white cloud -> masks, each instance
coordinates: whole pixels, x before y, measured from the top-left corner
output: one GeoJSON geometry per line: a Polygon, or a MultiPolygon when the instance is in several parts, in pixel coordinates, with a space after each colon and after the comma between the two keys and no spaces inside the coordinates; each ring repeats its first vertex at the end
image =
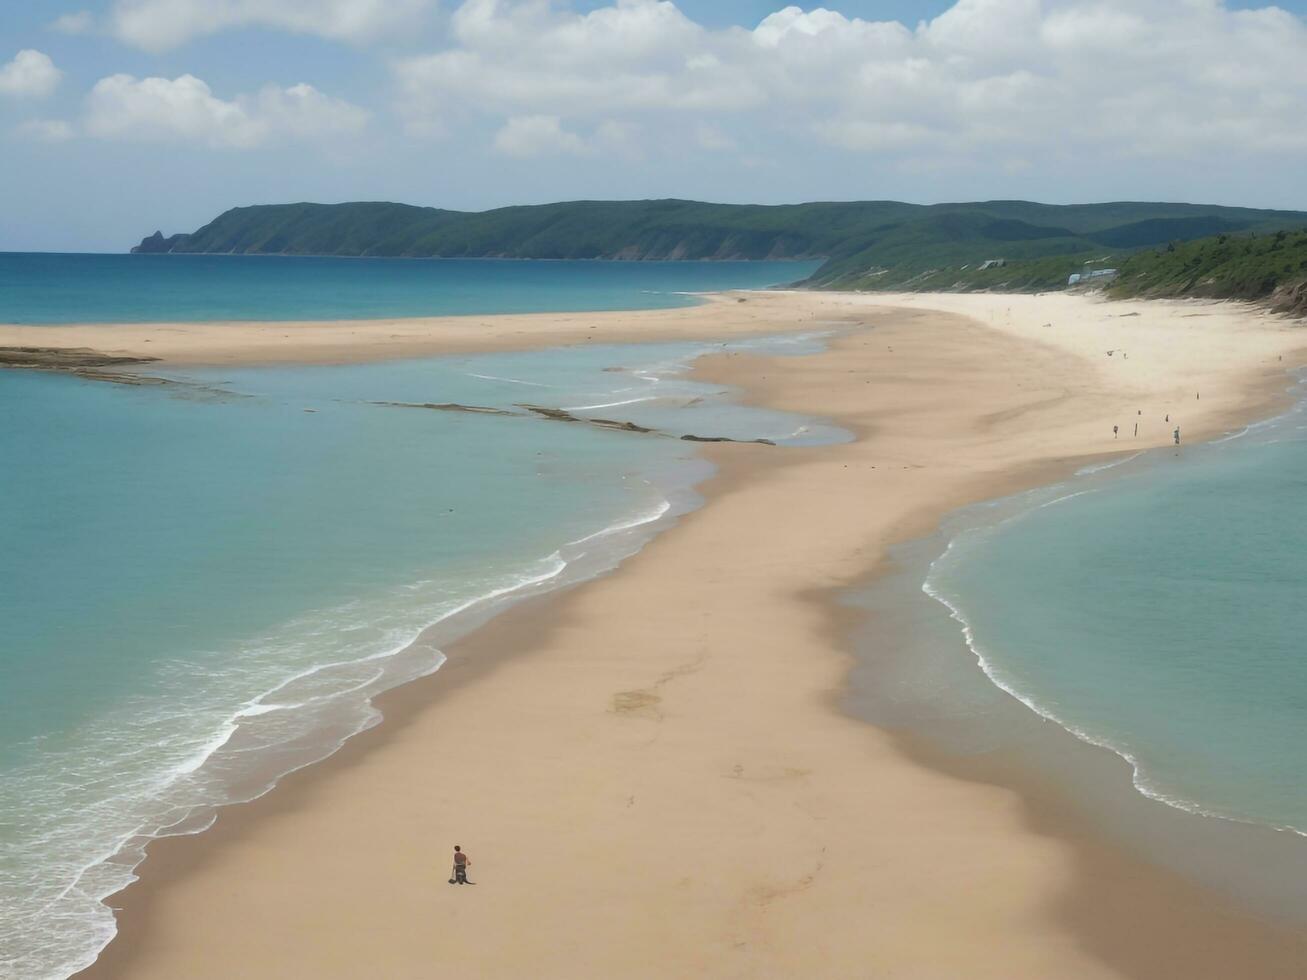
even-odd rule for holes
{"type": "Polygon", "coordinates": [[[359,107],[327,96],[305,83],[284,89],[269,85],[254,96],[243,96],[229,102],[214,95],[206,82],[188,74],[172,79],[154,77],[139,79],[123,73],[99,80],[87,98],[85,128],[92,135],[109,139],[192,142],[219,148],[247,149],[279,138],[316,138],[356,132],[365,126],[369,114],[359,107]]]}
{"type": "Polygon", "coordinates": [[[569,155],[586,156],[600,153],[634,159],[641,156],[638,144],[640,129],[636,125],[611,119],[603,120],[586,134],[578,133],[564,127],[558,116],[542,115],[510,117],[497,132],[493,140],[494,149],[506,155],[525,158],[530,157],[569,155]]]}
{"type": "Polygon", "coordinates": [[[553,139],[556,146],[604,147],[577,134],[616,116],[634,124],[656,145],[667,145],[670,133],[691,133],[703,149],[729,149],[719,126],[747,127],[758,144],[788,145],[806,137],[851,152],[901,159],[930,159],[942,166],[1075,154],[1108,161],[1132,157],[1181,157],[1198,152],[1297,153],[1307,148],[1307,23],[1276,7],[1236,12],[1219,0],[959,0],[945,14],[915,26],[851,18],[823,8],[786,7],[753,28],[708,29],[692,21],[669,0],[625,0],[581,14],[550,0],[466,0],[453,14],[449,46],[393,64],[403,112],[412,120],[447,126],[481,114],[508,120],[495,143],[553,139]]]}
{"type": "Polygon", "coordinates": [[[64,13],[49,24],[50,29],[66,34],[74,35],[90,33],[94,26],[94,15],[88,10],[64,13]]]}
{"type": "Polygon", "coordinates": [[[0,67],[0,94],[18,97],[42,97],[53,93],[63,74],[46,54],[32,49],[23,49],[12,60],[0,67]]]}
{"type": "Polygon", "coordinates": [[[435,54],[403,60],[396,67],[410,106],[417,110],[463,105],[503,110],[506,115],[539,112],[659,109],[755,105],[761,94],[750,79],[736,75],[712,55],[708,32],[684,16],[673,3],[650,0],[624,0],[583,15],[554,9],[550,3],[536,0],[508,4],[499,0],[469,0],[454,13],[451,27],[458,46],[435,54]]]}
{"type": "Polygon", "coordinates": [[[336,40],[362,42],[409,28],[435,4],[435,0],[116,0],[109,17],[111,32],[122,41],[147,50],[158,51],[179,46],[195,38],[233,29],[260,27],[314,35],[336,40]]]}
{"type": "Polygon", "coordinates": [[[271,135],[282,133],[307,139],[355,133],[366,127],[369,116],[367,110],[342,100],[328,96],[308,84],[301,83],[285,89],[270,85],[260,91],[251,111],[269,130],[271,135]]]}
{"type": "Polygon", "coordinates": [[[510,118],[494,137],[494,147],[500,152],[511,156],[528,157],[556,154],[579,154],[587,152],[586,142],[580,137],[563,129],[557,116],[534,115],[510,118]]]}
{"type": "Polygon", "coordinates": [[[34,119],[25,121],[15,128],[20,137],[33,141],[51,143],[64,142],[75,137],[74,127],[68,121],[56,119],[34,119]]]}
{"type": "MultiPolygon", "coordinates": [[[[839,13],[821,8],[805,11],[796,6],[789,6],[766,17],[751,33],[751,40],[758,46],[769,49],[780,49],[797,44],[808,44],[807,51],[827,55],[835,48],[846,51],[855,48],[860,55],[878,54],[883,57],[900,54],[912,36],[911,31],[899,22],[870,22],[855,18],[849,19],[839,13]],[[810,38],[816,43],[807,43],[810,38]]],[[[791,53],[798,49],[790,48],[791,53]]]]}
{"type": "Polygon", "coordinates": [[[155,77],[138,79],[124,73],[100,79],[88,97],[86,127],[91,134],[106,138],[155,140],[178,139],[202,142],[212,146],[246,147],[255,145],[265,137],[265,131],[241,105],[216,98],[206,83],[189,74],[170,79],[155,77]]]}

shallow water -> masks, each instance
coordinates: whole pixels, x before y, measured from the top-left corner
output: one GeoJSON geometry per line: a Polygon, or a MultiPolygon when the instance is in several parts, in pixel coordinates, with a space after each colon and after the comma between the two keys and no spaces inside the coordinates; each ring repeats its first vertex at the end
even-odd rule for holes
{"type": "Polygon", "coordinates": [[[967,621],[992,676],[1064,726],[1112,749],[1135,763],[1140,790],[1175,805],[1256,823],[1307,831],[1307,708],[1307,603],[1303,603],[1307,557],[1307,438],[1293,422],[1207,451],[1166,453],[1138,471],[955,540],[951,554],[936,565],[929,586],[967,621]]]}
{"type": "Polygon", "coordinates": [[[875,611],[875,633],[862,641],[884,655],[859,667],[854,705],[880,723],[911,730],[953,755],[1006,755],[1045,778],[1085,813],[1140,853],[1280,914],[1307,917],[1307,759],[1307,607],[1302,600],[1307,563],[1307,418],[1302,407],[1220,443],[1154,451],[1112,468],[1094,467],[1066,484],[968,508],[950,519],[940,534],[897,550],[897,572],[854,601],[875,611]]]}
{"type": "MultiPolygon", "coordinates": [[[[187,370],[166,387],[119,386],[38,373],[0,372],[0,713],[0,976],[61,977],[89,961],[114,931],[102,898],[129,882],[143,842],[157,833],[201,830],[217,803],[256,796],[281,774],[314,761],[378,719],[368,700],[378,692],[438,668],[441,644],[515,599],[599,573],[638,548],[649,534],[694,504],[693,484],[707,474],[684,433],[803,444],[847,437],[812,420],[733,405],[728,390],[682,377],[692,359],[723,344],[666,344],[577,348],[350,366],[187,370]],[[643,424],[659,432],[629,433],[540,419],[520,406],[526,403],[643,424]],[[498,409],[506,415],[434,411],[382,402],[453,403],[498,409]]],[[[726,349],[803,353],[822,344],[816,335],[737,342],[726,349]]]]}

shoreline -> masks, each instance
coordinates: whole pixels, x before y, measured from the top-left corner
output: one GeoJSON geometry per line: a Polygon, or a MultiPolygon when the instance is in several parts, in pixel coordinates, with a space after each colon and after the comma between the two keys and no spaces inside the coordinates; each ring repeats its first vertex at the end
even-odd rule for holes
{"type": "MultiPolygon", "coordinates": [[[[371,757],[408,740],[409,735],[436,712],[431,702],[457,704],[459,692],[487,684],[495,675],[514,670],[518,661],[540,661],[542,654],[529,650],[542,644],[550,632],[566,631],[571,606],[585,604],[585,596],[598,590],[616,591],[629,576],[626,564],[619,572],[554,595],[548,604],[531,599],[504,614],[448,650],[449,660],[437,674],[385,694],[378,702],[385,715],[385,724],[351,740],[327,761],[283,779],[275,791],[254,804],[223,810],[216,828],[196,838],[176,838],[151,844],[150,859],[142,868],[143,880],[121,896],[129,911],[120,926],[120,935],[87,975],[119,975],[112,971],[132,962],[132,948],[151,941],[151,909],[166,909],[170,892],[187,891],[185,886],[201,874],[222,876],[220,867],[226,857],[234,863],[259,828],[281,821],[293,822],[307,813],[323,812],[319,795],[334,778],[346,778],[369,767],[371,757]],[[529,649],[516,657],[513,650],[523,645],[529,649]]],[[[826,638],[831,649],[820,666],[812,665],[814,673],[828,679],[815,687],[822,711],[827,714],[839,698],[838,689],[850,666],[846,636],[847,616],[831,603],[831,590],[840,591],[852,583],[879,574],[887,543],[919,537],[967,500],[988,499],[1001,495],[997,489],[1044,483],[1073,464],[1082,466],[1088,456],[1039,457],[1018,463],[1007,446],[1008,457],[974,471],[946,473],[947,492],[914,506],[904,506],[901,500],[896,520],[879,525],[869,549],[858,548],[855,555],[844,554],[832,564],[830,556],[816,564],[817,575],[806,579],[796,605],[820,607],[807,616],[821,621],[810,626],[826,638]],[[875,553],[869,558],[865,549],[875,553]]],[[[915,342],[920,330],[941,332],[937,323],[922,327],[923,313],[908,315],[904,324],[900,313],[869,312],[864,305],[862,315],[884,319],[881,332],[857,333],[837,339],[831,352],[799,359],[794,365],[779,364],[774,357],[714,355],[697,365],[698,373],[719,382],[744,386],[746,399],[779,408],[795,408],[784,401],[797,393],[785,376],[814,374],[813,361],[823,362],[819,387],[810,384],[801,392],[807,396],[831,386],[838,362],[860,343],[864,348],[890,332],[902,351],[915,342]],[[774,380],[764,385],[770,374],[774,380]]],[[[735,498],[746,497],[769,484],[791,480],[805,469],[819,471],[828,478],[836,460],[849,457],[847,448],[838,447],[809,450],[790,449],[765,461],[746,447],[715,447],[707,453],[720,468],[701,491],[708,502],[683,520],[685,526],[703,527],[715,522],[708,516],[735,498]]],[[[1107,860],[1137,886],[1140,874],[1154,886],[1150,893],[1155,898],[1165,895],[1173,906],[1178,895],[1183,906],[1222,920],[1227,951],[1238,951],[1246,966],[1246,955],[1270,942],[1277,942],[1275,930],[1266,931],[1236,915],[1222,917],[1220,908],[1205,906],[1206,897],[1186,893],[1183,883],[1169,880],[1165,873],[1131,867],[1128,862],[1107,860]],[[1243,944],[1239,939],[1256,941],[1251,947],[1243,944]]],[[[999,820],[1000,825],[989,829],[1007,848],[1022,839],[1008,855],[1019,856],[1026,876],[1043,884],[1033,890],[1045,899],[1050,883],[1059,883],[1062,876],[1055,874],[1048,880],[1049,867],[1064,871],[1065,854],[1048,855],[1046,840],[1024,840],[1023,833],[1008,834],[1013,829],[999,820]]],[[[1001,970],[1032,968],[1037,963],[1072,971],[1071,975],[1097,975],[1094,962],[1076,957],[1073,943],[1055,936],[1046,936],[1023,952],[1027,956],[1038,954],[1033,960],[1022,957],[991,963],[997,976],[1001,970]]],[[[857,432],[862,464],[866,464],[865,453],[869,445],[876,446],[884,430],[880,418],[870,418],[850,391],[844,393],[850,411],[847,419],[836,412],[819,413],[857,432]]],[[[1014,419],[1057,407],[1062,400],[1042,398],[1029,402],[1026,398],[979,422],[978,428],[1000,429],[1014,419]]],[[[1258,415],[1276,397],[1266,390],[1265,376],[1249,384],[1229,401],[1248,415],[1258,415]]],[[[967,360],[975,353],[964,340],[959,351],[956,337],[944,336],[945,354],[963,376],[969,374],[967,360]]],[[[646,554],[674,550],[673,540],[685,536],[681,527],[659,537],[629,563],[633,566],[652,563],[646,554]]],[[[988,336],[981,345],[1002,348],[990,366],[1025,355],[1020,344],[1013,345],[1011,337],[988,336]]],[[[1039,902],[1032,900],[1030,891],[1016,888],[1006,912],[1030,916],[1039,902]]],[[[647,724],[646,708],[659,713],[666,694],[657,694],[652,707],[644,701],[627,713],[639,716],[627,720],[647,724]]],[[[912,780],[907,774],[894,771],[879,745],[868,781],[880,770],[896,773],[893,778],[912,780]]],[[[750,961],[753,968],[773,967],[783,959],[783,950],[775,949],[750,961]]],[[[997,799],[989,798],[989,806],[998,811],[989,817],[1008,817],[1012,798],[1007,790],[997,799]]],[[[965,933],[983,924],[992,929],[995,923],[979,913],[979,921],[954,921],[964,935],[960,946],[966,947],[965,933]]],[[[858,736],[889,745],[896,736],[869,729],[858,736]]],[[[763,783],[807,779],[807,775],[789,778],[783,774],[759,776],[763,783]]],[[[959,332],[965,336],[975,328],[950,322],[941,333],[959,332]]],[[[886,385],[904,387],[894,369],[879,378],[886,385]]],[[[1210,975],[1217,976],[1211,949],[1194,966],[1209,965],[1210,975]]],[[[915,463],[902,467],[909,477],[896,476],[894,480],[911,482],[915,463]]],[[[902,358],[918,368],[933,367],[930,357],[919,361],[902,358]]],[[[1219,407],[1208,412],[1206,425],[1212,426],[1221,412],[1219,407]]],[[[812,680],[797,672],[805,691],[813,693],[812,680]]],[[[687,675],[674,673],[665,686],[674,687],[687,675]]],[[[877,446],[877,452],[892,449],[902,453],[907,445],[877,446]]],[[[958,788],[950,784],[939,789],[944,797],[950,797],[958,788]]],[[[773,921],[768,928],[775,932],[789,932],[773,921]]],[[[844,778],[857,778],[860,773],[856,770],[842,772],[844,778]]],[[[819,891],[810,882],[800,888],[800,892],[819,891]]],[[[872,371],[874,362],[864,360],[858,366],[872,371]]],[[[841,716],[841,724],[864,725],[841,716]]],[[[822,533],[829,537],[840,529],[824,528],[822,533]]],[[[810,477],[799,480],[813,492],[810,477]]],[[[840,492],[846,496],[858,488],[844,487],[840,492]]],[[[1058,840],[1059,849],[1077,847],[1058,840]]],[[[1157,913],[1157,908],[1145,907],[1144,914],[1157,913]]],[[[135,971],[142,966],[139,960],[128,969],[135,971]]],[[[916,393],[920,397],[922,385],[917,378],[916,393]]],[[[734,777],[749,782],[747,773],[734,777]]],[[[1024,837],[1038,836],[1025,828],[1024,837]]],[[[927,438],[939,438],[939,433],[930,433],[927,438]]],[[[160,968],[146,959],[146,966],[160,968]]],[[[916,921],[917,929],[928,924],[916,921]]],[[[1037,823],[1027,814],[1027,823],[1037,823]]],[[[458,805],[445,799],[446,806],[458,805]]],[[[153,974],[132,972],[132,976],[153,974]]],[[[983,928],[979,935],[990,935],[983,928]]],[[[795,670],[793,663],[784,669],[795,670]]]]}
{"type": "MultiPolygon", "coordinates": [[[[1000,669],[977,644],[973,636],[975,625],[958,603],[941,591],[933,580],[936,566],[948,557],[947,550],[937,554],[921,574],[921,591],[933,601],[944,607],[952,621],[956,622],[963,642],[990,684],[1041,720],[1052,724],[1086,745],[1114,756],[1131,771],[1131,784],[1139,796],[1185,815],[1272,832],[1307,838],[1307,830],[1292,826],[1257,821],[1252,818],[1209,810],[1199,800],[1170,796],[1146,782],[1141,760],[1128,749],[1104,737],[1079,728],[1002,674],[1000,669]]],[[[946,532],[942,526],[934,536],[948,539],[948,549],[960,538],[973,531],[1000,526],[1008,520],[1019,519],[1033,510],[1103,488],[1103,482],[1087,486],[1073,481],[1087,474],[1077,473],[1067,479],[1002,499],[982,502],[980,506],[1000,508],[1003,518],[972,521],[967,518],[968,507],[949,515],[954,528],[946,532]],[[1052,491],[1068,491],[1063,496],[1031,504],[1017,499],[1052,491]]],[[[1197,444],[1202,449],[1212,448],[1242,433],[1233,434],[1197,444]]],[[[1289,417],[1291,412],[1249,424],[1243,431],[1254,426],[1279,421],[1289,417]]],[[[1151,450],[1130,456],[1119,462],[1122,467],[1146,457],[1151,450]]],[[[907,542],[908,548],[924,542],[907,542]]],[[[1116,479],[1118,474],[1111,474],[1106,480],[1116,479]]]]}
{"type": "MultiPolygon", "coordinates": [[[[1156,794],[1141,780],[1141,762],[1106,739],[1067,724],[1035,696],[997,673],[972,634],[975,625],[962,609],[931,585],[937,566],[960,538],[996,527],[1071,496],[1109,489],[1114,481],[1138,475],[1131,466],[1164,467],[1170,454],[1159,446],[1085,468],[1065,467],[1048,471],[1035,485],[1006,496],[973,502],[949,513],[931,533],[893,545],[881,567],[869,579],[839,596],[849,608],[856,663],[841,702],[847,712],[895,735],[904,754],[926,766],[981,783],[1019,788],[1035,825],[1070,831],[1119,859],[1123,853],[1186,884],[1193,891],[1301,933],[1302,955],[1307,953],[1307,848],[1298,829],[1212,811],[1197,803],[1156,794]],[[926,701],[923,696],[934,670],[948,675],[926,701]]],[[[1196,446],[1204,454],[1258,426],[1299,417],[1307,401],[1300,386],[1285,389],[1292,408],[1196,446]]],[[[1118,937],[1106,931],[1098,937],[1105,955],[1118,937]]],[[[1168,964],[1160,955],[1147,976],[1162,975],[1168,964]]],[[[1091,878],[1099,861],[1085,862],[1085,873],[1091,878]]]]}
{"type": "Polygon", "coordinates": [[[148,373],[148,362],[179,367],[342,364],[606,343],[614,344],[693,340],[712,341],[794,331],[791,326],[777,327],[777,318],[787,312],[796,317],[807,311],[806,292],[792,290],[739,290],[696,294],[700,302],[671,308],[533,313],[475,314],[347,320],[225,321],[42,325],[0,324],[0,348],[64,348],[105,357],[141,359],[148,373]]]}

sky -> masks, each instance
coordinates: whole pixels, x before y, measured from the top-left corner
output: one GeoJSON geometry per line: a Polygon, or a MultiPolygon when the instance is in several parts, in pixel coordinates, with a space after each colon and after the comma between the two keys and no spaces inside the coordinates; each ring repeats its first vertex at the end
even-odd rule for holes
{"type": "Polygon", "coordinates": [[[231,206],[292,201],[388,200],[466,210],[559,200],[675,197],[746,203],[884,199],[930,202],[1019,198],[1057,203],[1162,199],[1307,210],[1307,0],[1284,0],[1279,6],[1223,0],[838,0],[821,7],[745,0],[28,0],[0,3],[0,250],[123,251],[153,231],[191,231],[231,206]]]}

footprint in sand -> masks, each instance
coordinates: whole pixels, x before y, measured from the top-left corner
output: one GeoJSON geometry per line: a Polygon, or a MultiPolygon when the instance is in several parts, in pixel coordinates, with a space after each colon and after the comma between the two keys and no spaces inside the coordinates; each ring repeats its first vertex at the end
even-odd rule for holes
{"type": "Polygon", "coordinates": [[[620,692],[613,695],[610,709],[613,713],[621,715],[638,715],[655,719],[660,719],[661,715],[657,707],[662,700],[661,696],[646,690],[635,690],[620,692]]]}

